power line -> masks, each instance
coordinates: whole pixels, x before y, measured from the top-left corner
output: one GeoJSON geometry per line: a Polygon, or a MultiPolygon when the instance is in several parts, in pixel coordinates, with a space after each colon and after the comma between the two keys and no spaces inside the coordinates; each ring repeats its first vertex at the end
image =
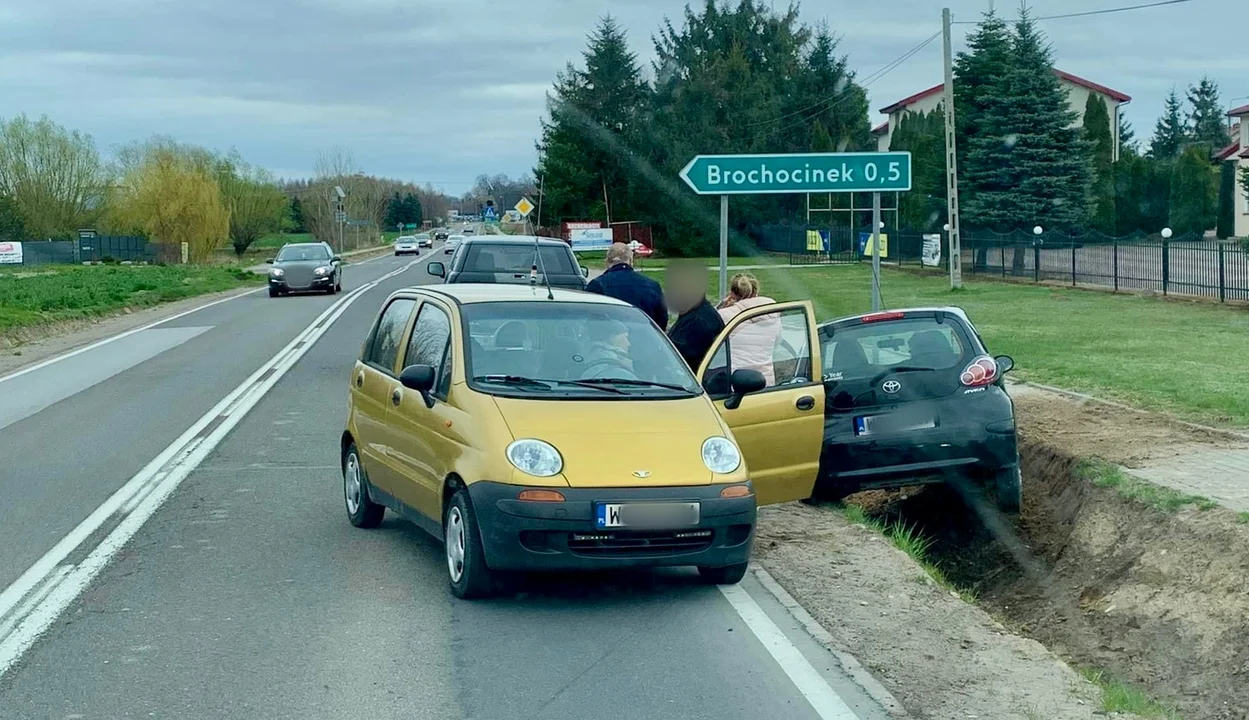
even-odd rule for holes
{"type": "MultiPolygon", "coordinates": [[[[1192,2],[1195,0],[1160,0],[1156,2],[1098,10],[1079,12],[1032,18],[1036,21],[1042,21],[1090,16],[1116,13],[1192,2]]],[[[958,25],[978,25],[978,21],[959,21],[951,24],[958,25]]]]}

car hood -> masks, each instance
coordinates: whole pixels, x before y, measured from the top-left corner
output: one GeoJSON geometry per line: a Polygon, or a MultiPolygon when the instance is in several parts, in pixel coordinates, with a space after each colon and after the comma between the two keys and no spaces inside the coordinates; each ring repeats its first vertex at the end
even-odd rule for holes
{"type": "Polygon", "coordinates": [[[535,438],[548,442],[560,452],[564,462],[563,475],[571,487],[629,487],[709,485],[714,477],[702,461],[701,448],[706,438],[724,434],[717,412],[704,395],[691,398],[666,400],[560,401],[495,397],[495,401],[514,438],[535,438]]]}

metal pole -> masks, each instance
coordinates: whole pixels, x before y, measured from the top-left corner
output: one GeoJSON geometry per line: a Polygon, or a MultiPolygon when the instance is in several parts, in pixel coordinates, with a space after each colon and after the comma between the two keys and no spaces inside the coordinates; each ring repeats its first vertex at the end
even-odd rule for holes
{"type": "Polygon", "coordinates": [[[881,196],[880,192],[873,192],[873,206],[872,215],[873,219],[872,254],[872,312],[880,312],[883,306],[880,289],[881,231],[881,196]]]}
{"type": "Polygon", "coordinates": [[[719,272],[719,293],[717,301],[724,298],[727,294],[728,280],[727,276],[728,240],[728,225],[729,197],[726,193],[721,195],[720,218],[719,272]]]}
{"type": "Polygon", "coordinates": [[[944,111],[947,190],[947,211],[949,227],[949,260],[950,282],[952,289],[960,288],[962,283],[961,274],[961,248],[955,127],[955,113],[953,85],[953,61],[951,39],[951,27],[952,17],[949,8],[944,8],[942,14],[943,30],[944,78],[944,111]]]}

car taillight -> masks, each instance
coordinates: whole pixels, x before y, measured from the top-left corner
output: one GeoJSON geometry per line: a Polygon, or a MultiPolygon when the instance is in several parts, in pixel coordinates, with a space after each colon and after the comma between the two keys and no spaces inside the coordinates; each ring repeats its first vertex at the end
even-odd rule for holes
{"type": "Polygon", "coordinates": [[[979,387],[986,386],[995,382],[998,376],[997,364],[993,358],[985,356],[976,359],[962,372],[960,379],[963,385],[970,387],[979,387]]]}
{"type": "Polygon", "coordinates": [[[885,311],[861,316],[861,322],[866,323],[877,322],[891,320],[901,319],[905,317],[904,312],[894,311],[885,311]]]}

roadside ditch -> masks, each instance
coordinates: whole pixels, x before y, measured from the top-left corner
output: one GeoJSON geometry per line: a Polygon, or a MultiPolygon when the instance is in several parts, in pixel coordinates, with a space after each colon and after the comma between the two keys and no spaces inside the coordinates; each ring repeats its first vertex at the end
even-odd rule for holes
{"type": "Polygon", "coordinates": [[[850,498],[847,513],[893,529],[894,544],[918,543],[922,557],[964,598],[977,604],[1011,631],[1038,641],[1101,686],[1106,704],[1147,717],[1182,717],[1186,720],[1242,720],[1249,717],[1249,517],[1226,510],[1201,497],[1185,495],[1139,482],[1119,469],[1152,457],[1227,441],[1161,418],[1073,402],[1052,396],[1017,398],[1026,502],[1019,518],[1006,519],[970,492],[965,500],[953,487],[934,487],[909,493],[866,493],[850,498]]]}

